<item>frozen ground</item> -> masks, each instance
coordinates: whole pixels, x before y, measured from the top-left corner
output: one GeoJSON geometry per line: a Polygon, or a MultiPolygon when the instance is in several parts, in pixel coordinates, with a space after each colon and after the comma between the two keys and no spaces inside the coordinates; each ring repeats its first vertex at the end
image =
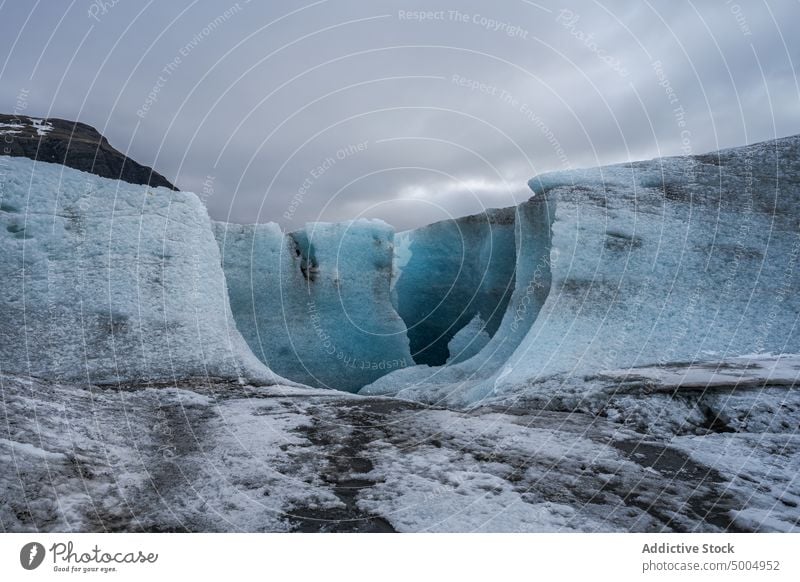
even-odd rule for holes
{"type": "MultiPolygon", "coordinates": [[[[800,395],[795,387],[771,383],[762,370],[776,368],[763,358],[759,367],[746,368],[749,382],[719,381],[700,388],[695,380],[704,373],[712,381],[715,373],[689,368],[656,377],[654,370],[642,370],[637,385],[628,374],[606,378],[605,385],[628,386],[592,400],[565,413],[555,403],[502,399],[470,411],[455,412],[408,401],[316,389],[276,386],[263,388],[203,380],[172,386],[100,387],[50,383],[9,375],[0,376],[0,528],[4,531],[718,531],[796,531],[800,529],[800,440],[798,434],[800,395]],[[683,387],[674,378],[692,377],[695,385],[683,387]]],[[[798,369],[783,359],[781,379],[798,369]]]]}

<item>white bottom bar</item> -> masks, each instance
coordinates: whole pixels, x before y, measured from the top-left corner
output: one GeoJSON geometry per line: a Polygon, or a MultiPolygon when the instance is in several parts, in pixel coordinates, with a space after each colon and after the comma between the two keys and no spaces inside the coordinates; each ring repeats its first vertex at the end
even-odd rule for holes
{"type": "Polygon", "coordinates": [[[402,580],[414,575],[421,580],[571,580],[580,579],[624,581],[631,580],[800,580],[799,534],[376,534],[31,534],[0,534],[0,580],[63,580],[68,579],[145,580],[233,579],[349,581],[358,580],[402,580]],[[39,567],[27,571],[21,563],[36,561],[40,550],[31,558],[28,544],[39,543],[46,553],[39,567]]]}

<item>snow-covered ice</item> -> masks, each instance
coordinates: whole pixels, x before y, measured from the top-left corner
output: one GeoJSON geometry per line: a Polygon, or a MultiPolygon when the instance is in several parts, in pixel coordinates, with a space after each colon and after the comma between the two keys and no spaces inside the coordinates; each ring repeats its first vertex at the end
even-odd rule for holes
{"type": "MultiPolygon", "coordinates": [[[[37,137],[46,137],[47,135],[53,128],[52,124],[42,119],[38,119],[30,118],[31,125],[29,127],[36,132],[37,137]]],[[[26,126],[25,124],[17,122],[13,122],[11,123],[0,123],[0,135],[7,134],[20,134],[25,130],[26,126]]]]}
{"type": "Polygon", "coordinates": [[[11,135],[20,134],[24,128],[23,124],[17,123],[0,123],[0,135],[11,135]]]}
{"type": "Polygon", "coordinates": [[[747,500],[747,506],[733,510],[734,523],[743,529],[755,531],[796,531],[800,526],[800,477],[798,471],[800,460],[800,434],[720,434],[678,437],[672,441],[672,445],[688,453],[692,459],[718,471],[729,480],[726,491],[738,495],[747,500]]]}

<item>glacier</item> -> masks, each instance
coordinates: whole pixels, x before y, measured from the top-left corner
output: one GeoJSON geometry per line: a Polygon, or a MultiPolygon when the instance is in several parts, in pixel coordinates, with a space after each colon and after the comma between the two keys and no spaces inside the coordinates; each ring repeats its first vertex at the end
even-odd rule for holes
{"type": "Polygon", "coordinates": [[[800,138],[794,137],[720,152],[547,174],[532,179],[530,201],[397,234],[383,221],[311,223],[291,233],[274,224],[242,225],[211,223],[202,202],[192,193],[128,184],[25,158],[0,157],[0,416],[7,419],[0,441],[0,531],[409,531],[797,531],[800,451],[796,439],[800,407],[798,342],[800,226],[798,222],[800,138]]]}
{"type": "Polygon", "coordinates": [[[800,351],[797,332],[800,240],[798,232],[798,137],[793,137],[712,153],[545,174],[530,180],[532,197],[518,206],[436,223],[397,235],[386,222],[371,220],[310,224],[287,234],[277,224],[240,225],[211,222],[202,203],[194,194],[113,181],[53,164],[3,156],[2,223],[3,276],[2,371],[99,383],[155,380],[191,376],[233,377],[272,382],[274,374],[311,386],[403,398],[462,408],[503,399],[567,408],[595,393],[598,407],[614,384],[605,373],[673,363],[727,360],[745,355],[790,354],[800,351]]]}
{"type": "Polygon", "coordinates": [[[222,263],[229,290],[232,312],[238,327],[255,355],[277,373],[307,385],[355,392],[391,370],[413,365],[405,326],[392,305],[391,288],[394,253],[394,230],[383,221],[362,219],[343,223],[309,223],[301,230],[285,234],[276,223],[249,225],[214,223],[214,230],[221,249],[222,263]]]}
{"type": "Polygon", "coordinates": [[[515,402],[521,399],[540,406],[577,407],[593,392],[602,400],[615,385],[594,378],[598,372],[680,362],[715,361],[751,354],[788,354],[800,351],[800,335],[795,330],[800,312],[800,229],[798,225],[800,193],[800,139],[792,137],[709,154],[658,159],[583,170],[554,172],[531,179],[532,199],[516,207],[518,217],[533,205],[548,207],[552,220],[517,220],[515,288],[499,329],[482,351],[465,362],[435,367],[419,366],[394,372],[363,388],[360,393],[398,396],[426,402],[466,408],[495,401],[515,402]]]}
{"type": "Polygon", "coordinates": [[[205,207],[195,194],[108,179],[57,164],[34,161],[28,158],[1,156],[0,251],[0,371],[43,378],[98,384],[169,381],[191,377],[236,379],[271,384],[277,377],[252,354],[238,331],[232,317],[218,249],[205,207]]]}

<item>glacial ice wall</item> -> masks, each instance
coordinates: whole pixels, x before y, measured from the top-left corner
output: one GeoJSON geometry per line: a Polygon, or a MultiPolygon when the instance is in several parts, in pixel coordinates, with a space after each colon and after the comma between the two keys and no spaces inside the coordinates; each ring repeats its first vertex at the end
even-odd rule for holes
{"type": "Polygon", "coordinates": [[[396,235],[398,252],[394,290],[398,312],[406,324],[413,358],[417,364],[441,365],[450,357],[448,344],[458,332],[478,316],[485,322],[485,331],[491,336],[498,330],[514,287],[515,259],[515,208],[488,209],[480,214],[439,222],[396,235]]]}
{"type": "Polygon", "coordinates": [[[214,223],[215,233],[222,251],[222,263],[229,289],[232,311],[238,327],[255,354],[277,373],[307,385],[353,391],[394,369],[412,365],[405,325],[394,309],[390,295],[394,253],[394,231],[388,224],[377,220],[359,220],[342,223],[310,223],[302,230],[286,234],[275,223],[248,225],[214,223]]]}
{"type": "Polygon", "coordinates": [[[743,355],[800,353],[800,138],[793,137],[699,156],[668,158],[543,175],[530,180],[534,197],[516,207],[434,224],[395,236],[390,226],[378,220],[311,224],[287,235],[276,225],[212,225],[201,202],[191,194],[112,181],[58,165],[0,156],[0,340],[0,371],[96,384],[209,376],[272,383],[275,372],[310,385],[468,407],[489,399],[536,394],[539,400],[558,397],[606,372],[679,362],[726,361],[743,355]]]}
{"type": "Polygon", "coordinates": [[[533,265],[541,261],[540,244],[518,250],[515,291],[499,331],[479,354],[460,364],[435,368],[417,367],[395,372],[364,388],[362,393],[392,395],[465,407],[492,397],[535,393],[545,400],[571,384],[589,382],[597,372],[672,362],[713,361],[751,353],[796,353],[800,351],[800,264],[800,138],[794,137],[699,156],[668,158],[583,170],[546,174],[530,180],[535,202],[548,205],[554,214],[547,266],[553,282],[537,316],[512,324],[533,265]],[[494,347],[502,336],[514,350],[501,354],[494,347]],[[524,328],[523,339],[511,341],[508,332],[524,328]]]}
{"type": "Polygon", "coordinates": [[[508,374],[505,364],[523,340],[547,298],[551,282],[550,262],[551,248],[551,229],[554,207],[546,197],[535,197],[513,208],[516,257],[515,277],[516,283],[497,331],[479,352],[470,358],[462,361],[457,358],[454,363],[440,366],[419,365],[396,371],[363,388],[359,393],[373,395],[397,395],[438,404],[479,399],[485,388],[487,379],[496,374],[508,374]]]}
{"type": "Polygon", "coordinates": [[[554,265],[552,291],[531,331],[507,363],[511,371],[497,383],[496,392],[514,391],[556,374],[579,376],[606,370],[674,362],[715,361],[751,353],[800,353],[800,179],[800,139],[794,137],[692,157],[665,158],[580,171],[549,174],[530,180],[531,189],[558,202],[553,232],[554,265]]]}
{"type": "Polygon", "coordinates": [[[4,372],[68,381],[99,383],[162,381],[191,377],[242,378],[252,382],[272,383],[274,376],[249,350],[231,318],[224,276],[219,264],[219,252],[205,207],[195,195],[107,179],[56,164],[32,161],[26,157],[0,157],[0,370],[4,372]]]}

